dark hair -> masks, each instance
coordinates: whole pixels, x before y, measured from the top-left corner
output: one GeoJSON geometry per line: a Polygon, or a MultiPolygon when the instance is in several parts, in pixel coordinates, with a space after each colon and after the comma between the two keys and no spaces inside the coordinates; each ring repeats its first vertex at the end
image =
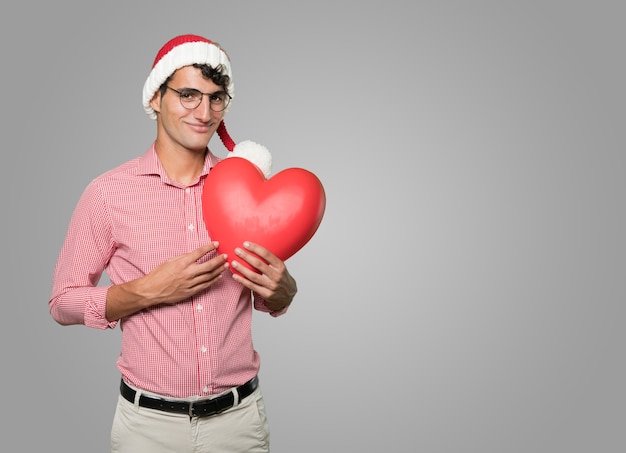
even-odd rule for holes
{"type": "MultiPolygon", "coordinates": [[[[201,70],[203,77],[211,81],[217,85],[221,87],[230,95],[233,93],[228,93],[227,87],[230,81],[230,77],[226,74],[223,74],[224,68],[221,64],[216,66],[214,69],[211,65],[204,64],[193,64],[192,66],[201,70]]],[[[176,71],[170,75],[159,88],[162,97],[164,95],[167,89],[167,85],[171,80],[176,71]]]]}

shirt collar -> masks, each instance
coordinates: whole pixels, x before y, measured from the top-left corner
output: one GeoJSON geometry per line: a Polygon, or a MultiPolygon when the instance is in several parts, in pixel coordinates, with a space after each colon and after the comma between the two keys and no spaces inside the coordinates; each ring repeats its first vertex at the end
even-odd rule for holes
{"type": "MultiPolygon", "coordinates": [[[[158,175],[163,179],[167,179],[167,175],[159,159],[155,149],[155,145],[154,142],[141,157],[138,166],[138,175],[158,175]]],[[[207,175],[212,168],[222,159],[216,156],[209,150],[206,154],[201,177],[207,175]]]]}

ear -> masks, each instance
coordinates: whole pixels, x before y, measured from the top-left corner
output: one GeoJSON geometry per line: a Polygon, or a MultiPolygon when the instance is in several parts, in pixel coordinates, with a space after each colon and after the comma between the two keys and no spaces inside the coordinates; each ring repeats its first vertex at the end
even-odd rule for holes
{"type": "Polygon", "coordinates": [[[161,95],[160,90],[157,90],[152,98],[150,102],[150,106],[156,113],[160,113],[161,97],[161,95]]]}

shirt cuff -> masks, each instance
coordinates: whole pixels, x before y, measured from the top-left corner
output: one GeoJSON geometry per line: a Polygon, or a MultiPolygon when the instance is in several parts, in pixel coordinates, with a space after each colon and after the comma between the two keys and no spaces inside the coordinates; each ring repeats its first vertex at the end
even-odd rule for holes
{"type": "Polygon", "coordinates": [[[106,298],[109,287],[95,287],[91,289],[87,297],[84,318],[85,325],[89,327],[102,329],[113,328],[117,325],[117,321],[108,321],[106,318],[106,298]]]}
{"type": "Polygon", "coordinates": [[[260,296],[254,293],[254,304],[256,309],[263,312],[269,313],[272,317],[276,317],[280,316],[284,314],[288,311],[290,304],[286,306],[279,310],[273,311],[268,308],[264,299],[260,296]]]}

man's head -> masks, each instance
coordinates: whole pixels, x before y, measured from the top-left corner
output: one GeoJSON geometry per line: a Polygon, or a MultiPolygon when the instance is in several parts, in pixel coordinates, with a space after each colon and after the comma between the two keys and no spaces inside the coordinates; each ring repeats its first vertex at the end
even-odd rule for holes
{"type": "Polygon", "coordinates": [[[183,67],[193,65],[206,65],[213,69],[203,69],[216,85],[223,86],[226,92],[233,98],[234,90],[230,60],[225,51],[216,43],[197,35],[188,34],[178,36],[168,41],[159,51],[156,56],[150,73],[143,87],[143,106],[146,112],[151,118],[156,119],[156,114],[149,103],[155,94],[173,74],[177,70],[183,67]]]}

